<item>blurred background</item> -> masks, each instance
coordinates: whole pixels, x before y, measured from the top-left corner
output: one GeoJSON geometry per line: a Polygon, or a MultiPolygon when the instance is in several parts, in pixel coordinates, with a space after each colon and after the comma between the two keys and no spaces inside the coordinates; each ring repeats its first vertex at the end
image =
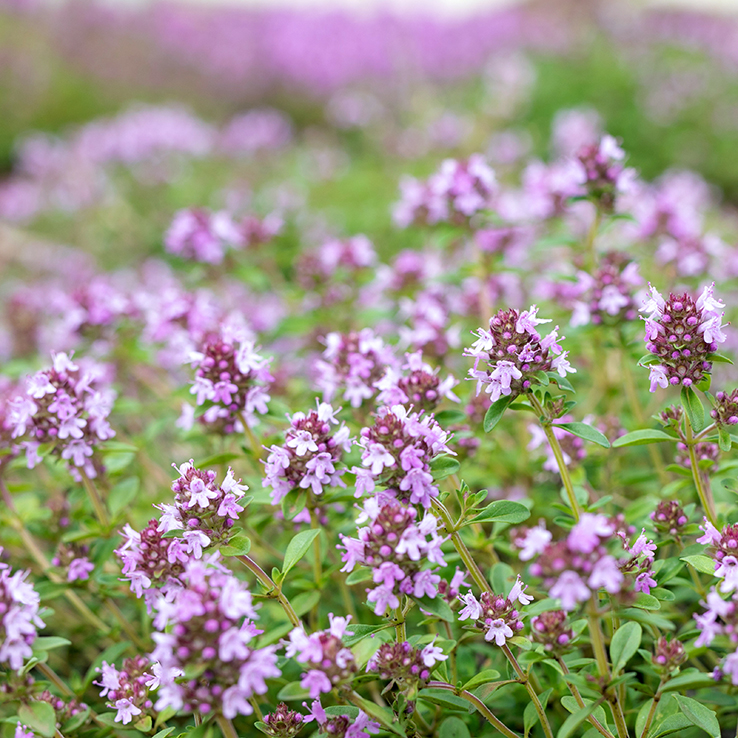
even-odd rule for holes
{"type": "Polygon", "coordinates": [[[0,218],[7,224],[94,250],[99,242],[114,252],[121,233],[130,234],[130,246],[158,244],[172,210],[199,202],[217,208],[234,188],[234,176],[267,183],[288,180],[293,190],[308,180],[311,207],[361,203],[340,213],[340,227],[355,233],[386,221],[401,173],[425,175],[444,157],[484,152],[499,171],[526,157],[550,157],[551,131],[565,111],[577,111],[570,125],[607,131],[621,139],[632,163],[648,181],[670,168],[690,168],[708,180],[724,204],[738,203],[738,6],[735,0],[611,2],[572,0],[517,2],[470,0],[246,0],[173,2],[1,0],[0,5],[0,218]],[[243,162],[237,174],[223,175],[222,158],[243,162]],[[269,157],[268,152],[287,150],[290,156],[269,157]]]}

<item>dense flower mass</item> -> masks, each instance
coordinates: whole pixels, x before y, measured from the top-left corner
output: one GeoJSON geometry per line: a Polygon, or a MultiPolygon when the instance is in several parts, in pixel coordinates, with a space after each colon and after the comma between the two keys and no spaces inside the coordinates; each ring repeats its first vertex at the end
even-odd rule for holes
{"type": "Polygon", "coordinates": [[[443,653],[442,649],[430,643],[422,648],[415,648],[408,641],[392,644],[388,643],[382,644],[376,652],[369,660],[367,664],[367,670],[378,674],[381,679],[390,682],[390,686],[396,685],[398,689],[413,699],[419,689],[427,685],[432,671],[436,664],[447,660],[448,656],[443,653]]]}
{"type": "Polygon", "coordinates": [[[396,491],[397,495],[427,509],[439,492],[433,481],[430,464],[433,459],[442,453],[453,453],[447,445],[449,434],[441,428],[431,415],[408,411],[404,405],[395,405],[391,407],[379,407],[373,426],[362,428],[359,443],[363,450],[361,457],[363,468],[353,468],[356,475],[356,496],[373,491],[378,484],[396,491]]]}
{"type": "Polygon", "coordinates": [[[464,355],[474,358],[474,365],[468,375],[477,382],[477,394],[483,389],[494,403],[502,396],[515,397],[530,390],[536,379],[536,373],[553,371],[562,377],[576,371],[570,364],[567,358],[569,352],[562,349],[559,343],[558,326],[545,337],[541,337],[535,326],[552,321],[538,318],[538,308],[534,305],[528,310],[520,312],[515,310],[499,311],[490,321],[488,330],[481,328],[477,330],[478,340],[464,351],[464,355]]]}
{"type": "Polygon", "coordinates": [[[81,360],[76,363],[65,353],[54,354],[52,367],[27,377],[25,393],[7,401],[6,422],[12,429],[12,438],[25,449],[28,466],[32,469],[41,459],[40,445],[51,444],[50,452],[68,462],[71,471],[78,475],[77,468],[91,478],[96,477],[101,466],[99,459],[93,455],[96,446],[116,435],[108,420],[116,394],[106,383],[107,369],[95,363],[81,360]]]}
{"type": "Polygon", "coordinates": [[[224,434],[243,432],[245,428],[254,426],[257,422],[257,413],[264,414],[268,411],[267,403],[271,400],[266,388],[274,379],[269,370],[270,361],[259,354],[253,342],[245,337],[242,331],[228,331],[221,335],[207,338],[199,350],[191,353],[189,363],[195,370],[195,379],[189,392],[195,396],[197,406],[206,407],[200,418],[205,426],[224,434]]]}
{"type": "Polygon", "coordinates": [[[291,425],[286,434],[285,444],[281,446],[273,445],[266,461],[264,486],[272,488],[271,497],[273,504],[278,504],[293,489],[310,489],[314,495],[320,495],[326,486],[346,486],[341,478],[345,470],[341,463],[343,454],[349,452],[353,444],[349,429],[334,417],[340,408],[334,410],[330,404],[317,401],[317,410],[312,410],[307,414],[300,412],[293,414],[290,419],[291,425]]]}
{"type": "Polygon", "coordinates": [[[650,285],[650,297],[645,301],[641,311],[646,313],[645,322],[645,339],[647,351],[655,357],[649,360],[651,391],[655,391],[657,386],[664,388],[677,385],[689,387],[700,382],[712,369],[711,357],[726,339],[723,329],[724,304],[713,296],[714,284],[704,288],[697,301],[687,293],[677,294],[671,293],[667,300],[650,285]]]}
{"type": "MultiPolygon", "coordinates": [[[[32,656],[32,646],[36,638],[38,628],[43,627],[44,623],[38,615],[40,598],[31,583],[27,581],[29,572],[17,571],[13,572],[8,565],[0,561],[0,663],[8,664],[11,669],[20,671],[24,662],[32,656]]],[[[0,546],[0,555],[4,552],[0,546]]]]}
{"type": "Polygon", "coordinates": [[[160,669],[159,664],[153,664],[145,657],[139,656],[124,660],[121,670],[103,660],[101,667],[97,670],[100,674],[100,681],[95,683],[102,688],[100,697],[106,697],[108,707],[116,710],[115,721],[126,725],[134,720],[138,720],[140,715],[152,714],[153,702],[149,696],[149,690],[158,684],[160,669]]]}
{"type": "Polygon", "coordinates": [[[228,718],[253,713],[250,697],[267,692],[266,679],[279,677],[281,672],[277,665],[276,645],[256,649],[253,641],[262,632],[253,624],[256,617],[251,594],[240,580],[219,565],[197,561],[189,563],[181,577],[183,585],[170,599],[162,595],[156,603],[155,632],[153,636],[156,647],[151,657],[161,664],[157,675],[158,699],[154,709],[162,710],[168,707],[204,715],[219,713],[228,718]]]}
{"type": "Polygon", "coordinates": [[[441,577],[433,571],[446,564],[440,547],[443,541],[437,531],[438,519],[426,511],[422,520],[416,523],[417,511],[395,499],[388,493],[380,493],[366,502],[357,522],[369,524],[358,529],[358,539],[341,536],[344,566],[341,571],[351,572],[357,564],[370,567],[375,588],[368,590],[368,602],[372,603],[375,613],[382,616],[388,608],[399,608],[401,594],[432,598],[436,596],[441,577]]]}

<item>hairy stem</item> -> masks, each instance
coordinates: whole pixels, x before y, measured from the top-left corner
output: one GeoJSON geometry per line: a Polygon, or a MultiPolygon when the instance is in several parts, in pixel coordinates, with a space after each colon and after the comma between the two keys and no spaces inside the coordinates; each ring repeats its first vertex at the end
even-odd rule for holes
{"type": "Polygon", "coordinates": [[[278,600],[288,618],[294,627],[301,627],[301,622],[288,599],[267,573],[252,559],[246,555],[240,555],[235,557],[245,565],[267,589],[267,596],[278,600]]]}
{"type": "Polygon", "coordinates": [[[543,407],[534,394],[530,393],[528,396],[531,406],[537,411],[539,418],[539,422],[546,436],[555,458],[558,466],[563,485],[566,491],[572,511],[576,520],[579,520],[582,510],[577,500],[569,472],[565,461],[563,452],[554,432],[550,421],[545,420],[545,412],[543,407]]]}
{"type": "MultiPolygon", "coordinates": [[[[600,734],[607,738],[615,738],[612,733],[597,720],[594,715],[590,715],[587,719],[600,734]]],[[[574,697],[579,707],[584,708],[585,704],[576,685],[567,682],[567,686],[574,697]]],[[[569,670],[562,658],[558,656],[557,660],[564,674],[570,674],[569,670]]]]}
{"type": "Polygon", "coordinates": [[[501,649],[514,669],[520,681],[527,690],[538,716],[546,738],[553,738],[553,733],[544,709],[536,692],[528,677],[507,645],[503,645],[501,649]]]}
{"type": "Polygon", "coordinates": [[[238,734],[235,729],[231,720],[226,718],[222,715],[218,715],[216,719],[221,730],[223,738],[239,738],[238,734]]]}
{"type": "Polygon", "coordinates": [[[432,681],[427,685],[431,688],[443,689],[451,692],[471,703],[497,731],[508,738],[519,738],[519,735],[509,728],[497,718],[485,704],[483,701],[467,690],[458,690],[449,683],[437,681],[432,681]]]}
{"type": "Polygon", "coordinates": [[[94,510],[96,516],[101,526],[106,529],[110,527],[110,520],[103,501],[96,486],[89,477],[84,470],[80,468],[79,470],[83,485],[87,493],[94,510]]]}
{"type": "Polygon", "coordinates": [[[402,643],[407,640],[406,631],[405,615],[401,607],[397,607],[395,610],[395,626],[397,641],[398,643],[402,643]]]}
{"type": "Polygon", "coordinates": [[[459,554],[470,575],[482,592],[491,592],[491,588],[483,574],[474,560],[469,550],[460,535],[458,530],[456,530],[449,512],[443,504],[437,498],[432,500],[433,508],[437,511],[443,522],[447,532],[451,535],[452,542],[456,550],[459,554]]]}
{"type": "Polygon", "coordinates": [[[686,438],[689,454],[691,471],[694,483],[702,506],[708,520],[716,527],[718,526],[714,500],[709,483],[709,479],[705,480],[699,467],[695,451],[695,447],[696,441],[693,435],[693,431],[688,417],[685,418],[686,432],[686,438]]]}

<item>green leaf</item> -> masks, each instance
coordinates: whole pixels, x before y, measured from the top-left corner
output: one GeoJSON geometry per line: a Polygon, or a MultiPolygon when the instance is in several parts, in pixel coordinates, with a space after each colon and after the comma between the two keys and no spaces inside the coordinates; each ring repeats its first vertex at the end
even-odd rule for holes
{"type": "Polygon", "coordinates": [[[153,737],[154,738],[167,738],[167,736],[176,728],[172,727],[167,727],[157,732],[153,737]]]}
{"type": "Polygon", "coordinates": [[[370,636],[388,628],[387,623],[379,625],[357,624],[351,624],[350,629],[353,633],[353,635],[346,635],[341,639],[346,647],[351,647],[370,636]]]}
{"type": "Polygon", "coordinates": [[[71,641],[62,637],[47,636],[43,637],[38,637],[34,640],[33,645],[34,650],[50,651],[64,646],[71,645],[71,641]]]}
{"type": "Polygon", "coordinates": [[[483,427],[485,433],[491,432],[500,421],[506,410],[513,400],[512,395],[503,396],[493,403],[487,411],[484,418],[483,427]]]}
{"type": "Polygon", "coordinates": [[[575,389],[568,379],[560,376],[557,372],[548,372],[547,374],[550,380],[556,383],[559,388],[560,389],[574,393],[576,393],[575,389]]]}
{"type": "Polygon", "coordinates": [[[732,440],[730,434],[722,427],[718,427],[718,435],[719,447],[721,451],[726,452],[730,452],[732,445],[732,440]]]}
{"type": "Polygon", "coordinates": [[[441,426],[460,424],[466,423],[467,419],[466,413],[457,409],[445,409],[434,414],[434,418],[441,426]]]}
{"type": "Polygon", "coordinates": [[[439,705],[447,709],[453,709],[464,712],[468,712],[469,704],[466,700],[457,696],[452,692],[448,690],[435,688],[427,688],[419,691],[418,698],[434,704],[439,705]]]}
{"type": "Polygon", "coordinates": [[[56,717],[53,707],[47,702],[39,700],[35,700],[27,704],[22,704],[18,711],[18,716],[21,722],[45,738],[54,738],[56,727],[56,717]]]}
{"type": "Polygon", "coordinates": [[[649,594],[640,593],[633,603],[633,607],[639,608],[645,610],[657,610],[661,609],[661,605],[659,601],[656,597],[649,594]]]}
{"type": "Polygon", "coordinates": [[[299,533],[291,540],[286,549],[282,574],[286,575],[306,553],[315,539],[320,533],[320,529],[310,529],[299,533]]]}
{"type": "Polygon", "coordinates": [[[251,548],[251,540],[246,536],[242,534],[238,534],[229,541],[227,545],[220,547],[220,551],[223,556],[238,556],[247,555],[251,548]]]}
{"type": "Polygon", "coordinates": [[[594,427],[582,422],[568,422],[564,423],[557,423],[553,426],[566,430],[574,435],[599,445],[605,448],[610,448],[610,443],[606,436],[594,427]]]}
{"type": "Polygon", "coordinates": [[[353,705],[339,705],[326,707],[324,709],[327,715],[336,716],[346,716],[352,719],[357,718],[360,711],[359,708],[353,705]]]}
{"type": "MultiPolygon", "coordinates": [[[[539,720],[539,716],[534,703],[529,702],[524,711],[524,730],[526,738],[529,736],[530,732],[539,720]]],[[[539,700],[545,712],[548,700],[553,690],[550,688],[539,695],[539,700]]]]}
{"type": "Polygon", "coordinates": [[[448,718],[441,724],[439,732],[439,738],[471,738],[469,730],[463,721],[457,717],[453,716],[448,718]]]}
{"type": "Polygon", "coordinates": [[[585,722],[595,709],[598,706],[596,702],[592,702],[568,717],[562,725],[557,734],[557,738],[569,738],[582,723],[585,722]]]}
{"type": "Polygon", "coordinates": [[[721,354],[716,353],[709,356],[709,361],[715,363],[727,363],[732,365],[734,362],[730,358],[726,356],[721,354]]]}
{"type": "Polygon", "coordinates": [[[704,428],[705,414],[704,408],[699,397],[691,387],[682,387],[681,394],[681,403],[685,413],[694,432],[698,433],[704,428]]]}
{"type": "Polygon", "coordinates": [[[451,623],[455,620],[453,612],[448,604],[441,597],[431,598],[427,596],[422,597],[416,597],[412,596],[412,599],[424,610],[443,621],[451,623]]]}
{"type": "Polygon", "coordinates": [[[88,719],[90,714],[89,708],[78,712],[63,723],[62,728],[62,734],[67,735],[72,733],[79,729],[88,719]]]}
{"type": "Polygon", "coordinates": [[[500,674],[497,670],[491,669],[486,669],[473,676],[462,688],[463,690],[470,691],[486,683],[492,682],[500,676],[500,674]]]}
{"type": "Polygon", "coordinates": [[[696,700],[677,693],[675,697],[683,714],[696,726],[700,728],[713,738],[721,738],[721,729],[715,712],[696,700]]]}
{"type": "MultiPolygon", "coordinates": [[[[572,696],[565,696],[561,698],[561,702],[565,709],[573,715],[581,709],[575,698],[572,696]]],[[[605,711],[602,705],[598,705],[593,711],[594,716],[601,724],[606,725],[607,723],[607,719],[605,711]]],[[[584,700],[585,707],[588,707],[591,701],[585,698],[584,700]]]]}
{"type": "Polygon", "coordinates": [[[679,559],[686,562],[699,572],[715,576],[715,564],[713,559],[703,555],[691,555],[682,557],[679,559]]]}
{"type": "Polygon", "coordinates": [[[678,691],[683,692],[693,689],[699,689],[716,685],[714,679],[711,673],[706,673],[694,668],[690,668],[685,670],[677,676],[669,680],[662,690],[664,692],[678,691]]]}
{"type": "Polygon", "coordinates": [[[347,585],[352,585],[372,579],[372,570],[367,567],[359,567],[348,575],[345,580],[347,585]]]}
{"type": "Polygon", "coordinates": [[[311,591],[302,592],[291,599],[291,603],[297,615],[301,616],[313,609],[317,605],[321,598],[321,593],[317,590],[309,590],[311,591]]]}
{"type": "Polygon", "coordinates": [[[277,695],[277,700],[285,701],[298,700],[305,700],[309,698],[310,694],[309,690],[302,687],[298,681],[289,683],[282,688],[277,695]]]}
{"type": "Polygon", "coordinates": [[[665,433],[664,431],[652,429],[643,429],[630,432],[620,437],[613,442],[612,447],[617,448],[629,446],[643,445],[668,441],[676,443],[679,439],[675,436],[665,433]]]}
{"type": "Polygon", "coordinates": [[[455,473],[460,469],[460,465],[459,461],[447,455],[442,455],[433,459],[430,464],[430,468],[434,480],[441,480],[455,473]]]}
{"type": "Polygon", "coordinates": [[[693,725],[689,718],[681,714],[676,714],[668,717],[651,731],[648,735],[648,738],[660,738],[677,733],[689,728],[693,725]]]}
{"type": "Polygon", "coordinates": [[[616,674],[622,669],[637,651],[640,645],[642,637],[642,627],[637,623],[631,621],[620,626],[613,636],[610,645],[610,651],[611,661],[613,665],[613,673],[616,674]]]}
{"type": "Polygon", "coordinates": [[[515,524],[520,523],[528,519],[531,513],[526,506],[520,503],[507,500],[496,500],[491,503],[483,510],[474,517],[470,522],[501,522],[515,524]]]}
{"type": "Polygon", "coordinates": [[[110,512],[114,515],[126,508],[136,497],[139,491],[140,485],[140,480],[136,477],[129,477],[124,479],[115,485],[107,496],[107,502],[110,512]]]}

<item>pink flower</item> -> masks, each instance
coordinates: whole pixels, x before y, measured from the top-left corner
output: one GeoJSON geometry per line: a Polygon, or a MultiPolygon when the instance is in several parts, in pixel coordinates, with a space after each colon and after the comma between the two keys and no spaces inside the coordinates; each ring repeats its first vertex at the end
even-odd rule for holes
{"type": "Polygon", "coordinates": [[[495,641],[496,645],[501,646],[505,645],[507,639],[512,638],[514,634],[512,629],[506,624],[504,620],[500,618],[500,619],[491,620],[486,623],[487,630],[484,637],[486,641],[495,641]]]}

